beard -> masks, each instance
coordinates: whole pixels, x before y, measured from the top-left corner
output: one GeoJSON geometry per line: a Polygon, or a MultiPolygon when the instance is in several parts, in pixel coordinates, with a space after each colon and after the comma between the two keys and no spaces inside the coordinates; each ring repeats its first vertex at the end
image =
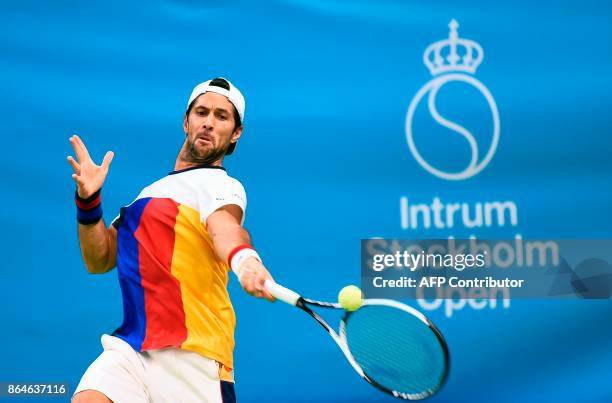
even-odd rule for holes
{"type": "Polygon", "coordinates": [[[197,139],[192,139],[188,138],[185,151],[182,157],[183,161],[190,163],[209,165],[221,159],[226,153],[230,145],[223,147],[216,147],[212,143],[212,148],[200,149],[196,146],[197,139]]]}

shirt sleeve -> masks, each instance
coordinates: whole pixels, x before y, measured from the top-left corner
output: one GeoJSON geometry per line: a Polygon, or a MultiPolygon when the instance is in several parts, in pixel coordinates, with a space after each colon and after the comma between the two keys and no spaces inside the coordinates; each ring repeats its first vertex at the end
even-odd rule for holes
{"type": "Polygon", "coordinates": [[[213,189],[209,189],[201,191],[199,196],[200,214],[201,222],[205,223],[208,216],[218,209],[226,205],[234,204],[241,208],[243,213],[241,223],[242,225],[245,219],[247,199],[244,188],[240,182],[232,178],[227,178],[229,179],[213,189]]]}
{"type": "Polygon", "coordinates": [[[125,206],[120,209],[120,214],[114,218],[111,224],[116,229],[118,230],[121,226],[123,222],[125,210],[125,206]]]}

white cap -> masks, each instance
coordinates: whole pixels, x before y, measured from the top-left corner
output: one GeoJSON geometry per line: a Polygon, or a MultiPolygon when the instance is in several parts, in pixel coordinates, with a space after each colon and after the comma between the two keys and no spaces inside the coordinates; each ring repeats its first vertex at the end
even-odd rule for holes
{"type": "Polygon", "coordinates": [[[213,92],[224,96],[236,107],[242,123],[244,120],[245,104],[245,100],[241,92],[226,79],[221,77],[211,80],[209,80],[199,84],[194,88],[187,104],[187,108],[198,96],[207,92],[213,92]],[[217,85],[209,85],[216,80],[223,80],[229,84],[229,90],[217,85]]]}

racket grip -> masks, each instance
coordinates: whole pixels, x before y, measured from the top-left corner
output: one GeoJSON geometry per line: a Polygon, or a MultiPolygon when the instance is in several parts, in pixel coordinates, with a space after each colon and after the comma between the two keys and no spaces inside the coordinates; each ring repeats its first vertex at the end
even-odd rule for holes
{"type": "Polygon", "coordinates": [[[280,285],[270,280],[266,280],[264,285],[267,291],[273,296],[277,299],[282,301],[290,305],[295,306],[300,297],[300,295],[291,290],[280,285]]]}

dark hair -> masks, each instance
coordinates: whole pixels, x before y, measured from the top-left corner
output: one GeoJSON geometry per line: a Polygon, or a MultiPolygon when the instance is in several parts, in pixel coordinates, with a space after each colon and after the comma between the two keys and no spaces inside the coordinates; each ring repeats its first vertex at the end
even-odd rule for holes
{"type": "MultiPolygon", "coordinates": [[[[229,91],[230,89],[229,83],[223,78],[215,78],[210,82],[209,86],[216,86],[225,89],[229,91]]],[[[239,114],[235,106],[230,102],[232,105],[232,110],[235,124],[234,131],[242,125],[241,119],[239,114]]],[[[193,100],[189,105],[185,113],[185,115],[187,118],[196,101],[202,94],[201,94],[193,100]]],[[[234,152],[237,142],[233,142],[235,143],[231,143],[225,155],[230,155],[234,152]]]]}

